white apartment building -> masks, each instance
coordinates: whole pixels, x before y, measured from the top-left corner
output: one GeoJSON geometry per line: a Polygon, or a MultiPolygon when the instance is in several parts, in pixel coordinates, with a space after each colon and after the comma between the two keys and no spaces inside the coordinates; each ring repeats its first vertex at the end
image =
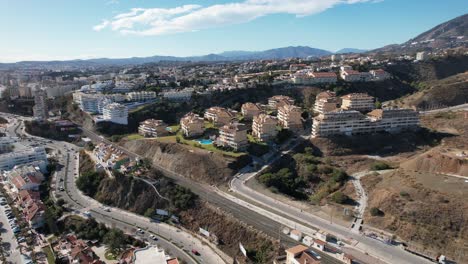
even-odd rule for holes
{"type": "Polygon", "coordinates": [[[5,153],[0,155],[0,171],[9,170],[13,169],[15,166],[28,164],[37,162],[41,162],[47,165],[47,157],[46,152],[44,147],[35,147],[33,148],[24,148],[17,150],[13,152],[5,153]]]}
{"type": "Polygon", "coordinates": [[[302,109],[299,107],[292,105],[284,104],[286,105],[284,105],[278,109],[278,115],[277,115],[279,123],[280,126],[285,129],[288,129],[293,132],[297,132],[302,130],[303,129],[302,118],[301,113],[302,115],[302,109]]]}
{"type": "Polygon", "coordinates": [[[417,112],[410,109],[376,109],[366,115],[354,110],[327,112],[315,117],[313,121],[312,132],[312,137],[327,137],[335,135],[348,135],[365,134],[379,132],[388,132],[392,133],[419,127],[419,116],[417,112]]]}
{"type": "Polygon", "coordinates": [[[219,136],[217,139],[216,144],[219,146],[232,148],[236,151],[243,150],[248,146],[247,131],[247,127],[245,124],[237,123],[230,123],[230,124],[223,126],[219,129],[219,136]]]}
{"type": "Polygon", "coordinates": [[[338,107],[340,103],[338,98],[337,98],[335,93],[330,91],[320,92],[316,97],[316,100],[314,106],[314,112],[321,114],[322,113],[336,110],[338,107]]]}
{"type": "Polygon", "coordinates": [[[77,92],[73,94],[73,99],[74,101],[79,107],[82,111],[90,113],[102,113],[102,111],[104,104],[105,98],[100,94],[88,94],[80,92],[77,92]]]}
{"type": "Polygon", "coordinates": [[[337,81],[337,77],[336,73],[332,72],[320,72],[304,71],[300,71],[296,73],[295,73],[292,78],[292,82],[295,84],[309,85],[318,84],[329,84],[336,83],[337,81]]]}
{"type": "Polygon", "coordinates": [[[167,129],[167,124],[161,120],[152,119],[148,119],[140,123],[138,130],[139,134],[145,137],[158,137],[166,135],[168,133],[166,129],[167,129]]]}
{"type": "Polygon", "coordinates": [[[49,117],[48,116],[47,95],[45,91],[41,89],[38,89],[34,91],[34,99],[33,114],[35,119],[40,120],[45,120],[49,117]]]}
{"type": "Polygon", "coordinates": [[[418,61],[422,61],[426,59],[427,57],[427,56],[426,52],[422,51],[424,52],[417,52],[416,55],[416,60],[418,61]]]}
{"type": "Polygon", "coordinates": [[[369,94],[363,93],[352,93],[341,97],[341,107],[343,110],[347,110],[368,111],[373,110],[375,107],[374,97],[367,95],[369,94]]]}
{"type": "Polygon", "coordinates": [[[194,89],[192,88],[185,88],[185,89],[178,91],[168,91],[163,93],[163,98],[167,99],[167,100],[179,102],[190,101],[191,98],[193,93],[194,93],[194,89]]]}
{"type": "Polygon", "coordinates": [[[101,121],[109,121],[113,123],[125,125],[129,124],[128,123],[128,110],[127,106],[117,103],[111,103],[104,106],[103,113],[103,120],[101,121]]]}
{"type": "Polygon", "coordinates": [[[340,73],[340,77],[344,80],[348,82],[364,82],[372,80],[372,75],[368,72],[360,72],[353,70],[341,70],[340,73]]]}
{"type": "Polygon", "coordinates": [[[276,127],[278,123],[278,118],[263,113],[259,115],[258,115],[253,118],[252,129],[252,136],[259,140],[263,142],[271,140],[275,138],[277,134],[278,131],[277,131],[276,127]]]}
{"type": "Polygon", "coordinates": [[[142,91],[138,92],[131,92],[127,94],[127,97],[129,101],[145,101],[152,100],[156,99],[156,92],[152,91],[142,91]]]}
{"type": "Polygon", "coordinates": [[[371,70],[370,73],[371,74],[374,81],[380,81],[388,79],[392,76],[387,72],[382,69],[377,69],[375,70],[371,70]]]}

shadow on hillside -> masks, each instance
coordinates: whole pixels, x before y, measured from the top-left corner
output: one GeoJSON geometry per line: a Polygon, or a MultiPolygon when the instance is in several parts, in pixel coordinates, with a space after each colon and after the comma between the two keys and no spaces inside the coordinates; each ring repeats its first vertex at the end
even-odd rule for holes
{"type": "Polygon", "coordinates": [[[337,155],[337,156],[358,154],[385,156],[395,155],[401,153],[412,152],[426,146],[435,146],[440,144],[441,140],[447,138],[454,136],[453,134],[432,131],[425,128],[422,128],[417,131],[408,131],[395,134],[385,133],[380,133],[369,135],[343,136],[337,136],[329,138],[322,138],[312,139],[315,153],[320,156],[337,155]]]}

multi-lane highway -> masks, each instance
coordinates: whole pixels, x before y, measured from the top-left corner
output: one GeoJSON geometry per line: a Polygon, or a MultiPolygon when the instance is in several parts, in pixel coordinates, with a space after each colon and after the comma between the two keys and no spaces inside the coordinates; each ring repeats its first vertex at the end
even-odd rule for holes
{"type": "Polygon", "coordinates": [[[18,116],[13,116],[11,124],[6,128],[5,132],[10,135],[22,138],[27,142],[44,145],[56,151],[59,164],[64,165],[55,175],[53,182],[53,196],[64,199],[68,208],[72,209],[76,213],[84,216],[88,215],[109,226],[117,227],[132,235],[143,239],[152,244],[158,245],[165,249],[174,256],[188,263],[224,263],[231,260],[228,257],[222,258],[209,246],[191,234],[173,226],[168,225],[164,223],[158,223],[152,222],[147,218],[116,208],[109,208],[82,194],[76,187],[75,180],[78,176],[79,160],[78,147],[69,143],[45,139],[29,135],[24,132],[24,127],[21,122],[13,121],[14,119],[18,120],[18,116]],[[199,255],[192,254],[192,249],[198,251],[199,255]],[[151,239],[149,235],[155,235],[157,239],[151,239]]]}

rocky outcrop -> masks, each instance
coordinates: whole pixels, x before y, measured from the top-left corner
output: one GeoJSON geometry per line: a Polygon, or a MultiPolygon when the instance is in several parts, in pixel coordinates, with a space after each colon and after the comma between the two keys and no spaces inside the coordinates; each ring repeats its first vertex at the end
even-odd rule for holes
{"type": "Polygon", "coordinates": [[[218,184],[228,182],[238,169],[246,165],[250,158],[244,155],[238,158],[229,157],[203,150],[176,143],[165,143],[154,140],[146,139],[124,142],[124,147],[151,160],[154,164],[197,181],[212,184],[218,184]]]}

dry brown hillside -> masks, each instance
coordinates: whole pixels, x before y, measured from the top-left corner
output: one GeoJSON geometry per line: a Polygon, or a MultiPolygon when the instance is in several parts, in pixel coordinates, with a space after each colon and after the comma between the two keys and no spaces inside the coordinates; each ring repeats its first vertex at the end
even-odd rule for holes
{"type": "Polygon", "coordinates": [[[124,147],[149,159],[155,164],[161,166],[166,169],[177,173],[197,181],[213,184],[225,183],[235,174],[237,170],[245,165],[248,157],[244,156],[237,158],[227,157],[217,153],[212,153],[208,151],[195,148],[191,148],[187,146],[174,143],[166,143],[155,140],[147,139],[135,140],[124,143],[124,147]]]}
{"type": "Polygon", "coordinates": [[[426,127],[440,132],[452,134],[443,139],[440,145],[433,148],[426,152],[414,155],[411,159],[402,162],[397,170],[378,176],[374,175],[365,177],[362,180],[369,195],[369,202],[365,216],[366,224],[389,231],[408,243],[411,248],[429,255],[434,256],[439,253],[445,254],[459,263],[468,263],[468,187],[467,178],[455,177],[451,175],[468,176],[468,156],[462,154],[468,154],[468,120],[465,112],[453,113],[449,112],[422,116],[422,124],[426,127]],[[369,211],[373,208],[378,208],[384,214],[379,216],[372,216],[369,211]]]}
{"type": "Polygon", "coordinates": [[[464,72],[444,79],[433,81],[429,81],[421,83],[422,90],[402,99],[396,101],[395,103],[400,106],[409,107],[415,107],[419,109],[438,108],[445,106],[450,106],[468,103],[468,72],[464,72]]]}

